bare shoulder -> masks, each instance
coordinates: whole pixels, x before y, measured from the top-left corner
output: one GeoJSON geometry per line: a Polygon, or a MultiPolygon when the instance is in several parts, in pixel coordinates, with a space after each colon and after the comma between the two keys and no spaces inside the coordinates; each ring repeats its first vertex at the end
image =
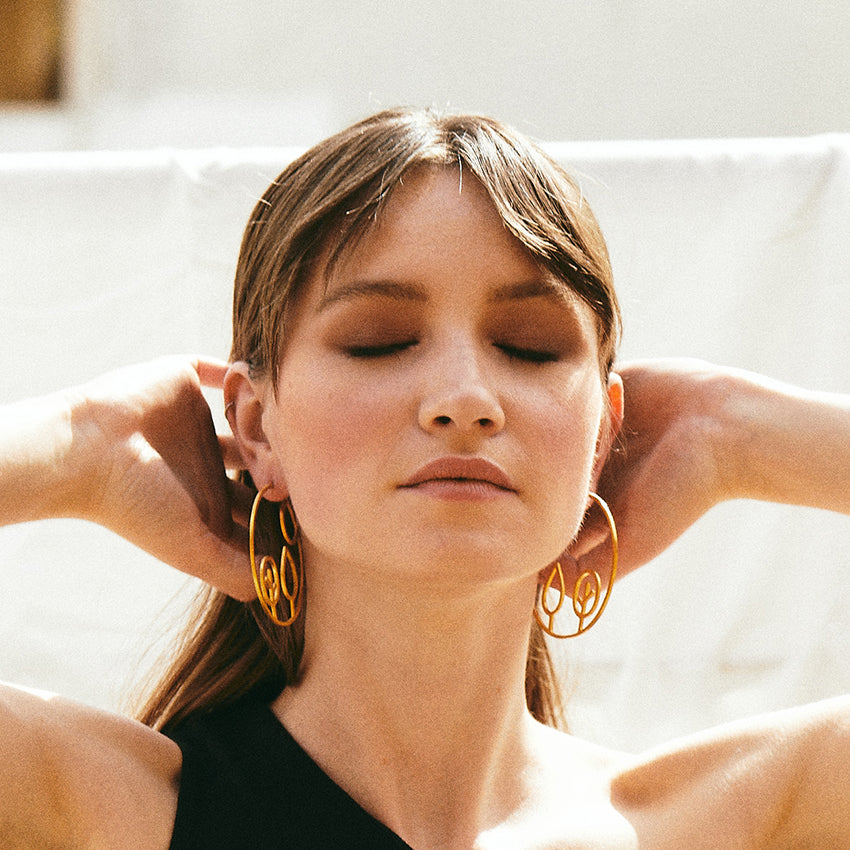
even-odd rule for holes
{"type": "Polygon", "coordinates": [[[0,789],[0,843],[3,847],[164,848],[169,846],[175,811],[181,756],[175,743],[136,721],[54,696],[0,684],[0,789]]]}
{"type": "Polygon", "coordinates": [[[611,782],[611,802],[632,822],[649,847],[686,846],[661,841],[661,831],[694,848],[702,846],[700,836],[708,836],[705,847],[778,848],[806,848],[811,847],[850,848],[850,697],[841,697],[725,725],[616,762],[611,782]]]}

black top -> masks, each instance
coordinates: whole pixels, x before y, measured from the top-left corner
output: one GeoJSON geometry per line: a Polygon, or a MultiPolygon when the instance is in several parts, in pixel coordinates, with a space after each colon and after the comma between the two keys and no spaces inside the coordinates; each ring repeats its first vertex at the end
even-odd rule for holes
{"type": "Polygon", "coordinates": [[[265,703],[246,700],[229,707],[189,718],[167,734],[181,747],[183,760],[176,818],[170,850],[237,850],[244,847],[253,850],[346,850],[350,848],[377,850],[412,850],[407,844],[353,800],[347,793],[334,783],[294,740],[265,703]]]}

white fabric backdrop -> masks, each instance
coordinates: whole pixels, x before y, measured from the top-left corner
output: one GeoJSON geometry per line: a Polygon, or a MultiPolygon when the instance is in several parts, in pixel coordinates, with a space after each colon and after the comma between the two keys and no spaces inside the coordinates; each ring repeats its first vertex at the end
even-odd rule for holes
{"type": "MultiPolygon", "coordinates": [[[[557,145],[550,149],[578,175],[609,240],[625,316],[624,356],[689,355],[749,368],[810,387],[850,392],[850,322],[850,136],[823,136],[810,139],[557,145]]],[[[225,357],[228,351],[230,286],[242,228],[254,201],[294,151],[244,149],[103,154],[27,154],[0,156],[0,402],[76,383],[111,368],[169,352],[200,352],[225,357]]],[[[566,648],[573,729],[598,741],[632,749],[735,717],[850,691],[850,656],[845,649],[850,607],[850,518],[815,511],[738,502],[715,509],[656,562],[618,585],[602,623],[566,648]]],[[[118,705],[146,652],[158,648],[190,597],[192,583],[108,533],[83,522],[31,523],[0,530],[0,677],[110,707],[118,705]]]]}

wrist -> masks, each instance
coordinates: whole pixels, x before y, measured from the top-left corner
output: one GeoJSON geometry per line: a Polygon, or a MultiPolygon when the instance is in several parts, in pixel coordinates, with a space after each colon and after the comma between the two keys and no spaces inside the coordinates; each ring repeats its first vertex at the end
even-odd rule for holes
{"type": "Polygon", "coordinates": [[[760,375],[740,370],[727,370],[719,381],[718,392],[723,398],[720,455],[727,498],[745,498],[765,501],[815,504],[811,493],[817,488],[819,456],[828,444],[828,430],[819,435],[817,426],[822,413],[819,396],[760,375]]]}
{"type": "Polygon", "coordinates": [[[3,523],[20,522],[69,515],[69,492],[72,476],[68,461],[73,451],[74,441],[71,408],[64,393],[55,393],[50,395],[15,403],[6,407],[0,420],[0,507],[3,523]]]}
{"type": "Polygon", "coordinates": [[[87,396],[83,388],[74,388],[61,393],[67,420],[67,432],[69,437],[62,460],[62,468],[56,491],[56,515],[71,516],[96,522],[100,520],[100,509],[105,480],[111,461],[105,449],[106,441],[103,430],[103,410],[99,411],[99,405],[87,396]]]}
{"type": "Polygon", "coordinates": [[[703,361],[688,361],[683,404],[689,415],[684,418],[683,425],[690,441],[689,462],[698,466],[701,485],[701,497],[704,511],[721,502],[739,497],[742,484],[741,470],[739,466],[740,452],[738,445],[742,435],[739,413],[733,402],[740,390],[741,374],[703,361]]]}

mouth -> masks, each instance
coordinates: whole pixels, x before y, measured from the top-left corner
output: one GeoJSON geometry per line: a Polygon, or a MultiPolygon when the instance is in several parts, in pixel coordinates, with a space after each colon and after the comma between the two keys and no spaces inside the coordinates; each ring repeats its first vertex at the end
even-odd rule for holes
{"type": "Polygon", "coordinates": [[[475,457],[445,457],[425,464],[401,485],[401,489],[426,488],[471,488],[480,491],[493,490],[507,492],[517,492],[507,474],[496,464],[483,458],[475,457]]]}

